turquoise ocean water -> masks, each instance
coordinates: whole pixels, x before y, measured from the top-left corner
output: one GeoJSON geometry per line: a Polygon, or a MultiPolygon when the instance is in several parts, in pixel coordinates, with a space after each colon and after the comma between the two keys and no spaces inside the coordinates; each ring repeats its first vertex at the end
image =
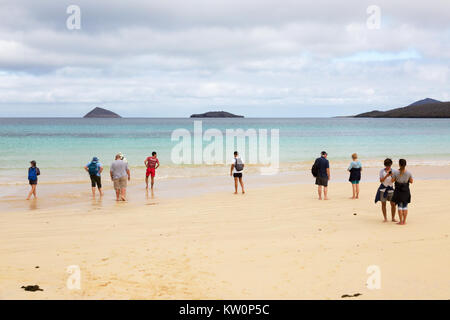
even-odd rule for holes
{"type": "MultiPolygon", "coordinates": [[[[36,160],[43,174],[43,180],[49,183],[86,181],[85,173],[82,168],[93,156],[98,156],[107,167],[117,152],[123,152],[133,170],[144,170],[143,161],[153,150],[157,151],[162,165],[159,178],[164,179],[182,177],[219,175],[226,171],[228,167],[224,165],[177,165],[171,162],[171,150],[178,142],[171,141],[171,135],[174,129],[183,128],[193,132],[194,119],[177,119],[173,118],[155,119],[117,119],[31,118],[24,119],[2,118],[0,122],[0,186],[27,182],[26,170],[30,160],[36,160]]],[[[246,118],[244,119],[202,119],[203,132],[210,128],[215,128],[225,133],[225,129],[278,129],[280,134],[280,170],[284,171],[308,169],[321,150],[326,150],[329,154],[329,159],[337,166],[346,166],[353,152],[357,152],[367,166],[380,166],[385,157],[399,158],[404,157],[412,164],[437,165],[450,165],[450,119],[364,119],[342,118],[256,119],[246,118]]],[[[233,155],[226,155],[227,161],[233,155]]],[[[210,142],[204,142],[205,147],[210,142]]]]}

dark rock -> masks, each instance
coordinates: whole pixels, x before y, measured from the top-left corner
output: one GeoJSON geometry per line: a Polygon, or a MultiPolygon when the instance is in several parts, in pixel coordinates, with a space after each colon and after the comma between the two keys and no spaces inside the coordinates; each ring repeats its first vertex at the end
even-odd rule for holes
{"type": "Polygon", "coordinates": [[[39,285],[29,285],[25,286],[20,287],[22,288],[26,291],[29,291],[33,292],[38,291],[42,291],[44,290],[40,288],[39,285]]]}
{"type": "Polygon", "coordinates": [[[83,118],[121,118],[121,116],[111,111],[98,107],[96,107],[84,116],[83,118]]]}
{"type": "Polygon", "coordinates": [[[192,118],[244,118],[244,116],[239,115],[235,115],[231,113],[223,111],[210,111],[212,112],[208,112],[200,114],[193,114],[189,117],[192,118]]]}
{"type": "Polygon", "coordinates": [[[351,295],[345,294],[340,297],[342,298],[346,298],[357,297],[363,294],[360,293],[358,293],[351,295]]]}

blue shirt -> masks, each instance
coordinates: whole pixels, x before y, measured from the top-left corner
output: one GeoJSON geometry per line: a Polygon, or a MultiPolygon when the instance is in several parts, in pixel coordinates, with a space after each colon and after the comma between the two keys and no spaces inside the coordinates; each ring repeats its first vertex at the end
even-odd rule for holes
{"type": "Polygon", "coordinates": [[[349,166],[348,170],[351,170],[353,168],[357,169],[362,168],[362,165],[360,161],[352,161],[349,166]]]}
{"type": "Polygon", "coordinates": [[[319,158],[317,163],[319,171],[318,176],[321,177],[328,177],[326,168],[329,168],[329,162],[326,158],[322,157],[319,158]]]}
{"type": "MultiPolygon", "coordinates": [[[[101,176],[100,171],[100,167],[101,169],[102,165],[100,162],[97,162],[97,170],[98,168],[97,176],[101,176]]],[[[93,162],[90,162],[85,166],[89,168],[89,165],[93,162]]]]}

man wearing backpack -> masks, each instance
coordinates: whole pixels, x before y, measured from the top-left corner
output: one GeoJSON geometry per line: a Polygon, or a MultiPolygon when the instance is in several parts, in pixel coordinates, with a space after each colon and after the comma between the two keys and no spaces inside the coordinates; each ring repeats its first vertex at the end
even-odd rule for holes
{"type": "Polygon", "coordinates": [[[329,162],[327,158],[327,153],[324,151],[321,152],[321,157],[316,159],[314,164],[312,168],[312,173],[316,178],[315,184],[318,185],[318,192],[319,200],[322,200],[322,188],[323,186],[324,200],[328,200],[327,192],[328,182],[330,179],[330,175],[329,162]]]}
{"type": "Polygon", "coordinates": [[[103,166],[102,165],[97,157],[93,157],[92,161],[85,166],[85,170],[89,173],[91,181],[92,193],[94,198],[95,198],[95,194],[96,188],[97,187],[101,197],[102,195],[103,197],[101,178],[101,174],[103,170],[103,166]]]}
{"type": "Polygon", "coordinates": [[[36,165],[36,160],[35,162],[34,160],[30,162],[31,166],[28,170],[28,178],[31,189],[28,195],[27,200],[31,200],[30,199],[33,194],[35,199],[37,198],[36,194],[36,190],[38,179],[39,174],[40,176],[40,171],[38,167],[36,165]]]}
{"type": "Polygon", "coordinates": [[[232,161],[230,172],[230,176],[234,176],[235,188],[235,194],[239,193],[238,192],[238,179],[240,184],[241,185],[242,193],[243,195],[245,193],[244,188],[242,177],[242,173],[244,168],[244,164],[237,151],[234,152],[234,157],[232,161]]]}

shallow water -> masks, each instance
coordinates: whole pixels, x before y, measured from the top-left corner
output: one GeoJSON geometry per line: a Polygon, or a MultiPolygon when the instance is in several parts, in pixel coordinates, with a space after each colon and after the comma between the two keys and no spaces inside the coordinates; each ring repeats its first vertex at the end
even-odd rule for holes
{"type": "MultiPolygon", "coordinates": [[[[123,152],[127,157],[134,177],[143,176],[145,171],[143,161],[153,150],[157,151],[161,164],[158,174],[158,180],[168,180],[180,178],[221,176],[228,174],[229,165],[224,164],[233,157],[226,153],[225,138],[223,144],[223,154],[222,163],[212,165],[200,164],[175,164],[172,160],[171,151],[179,142],[170,140],[172,132],[177,129],[186,129],[192,133],[194,129],[194,119],[90,119],[68,118],[24,118],[20,119],[0,118],[0,197],[15,195],[27,182],[27,170],[30,160],[36,160],[41,171],[40,185],[50,184],[59,185],[63,188],[68,184],[84,183],[87,177],[82,167],[94,156],[98,156],[105,167],[105,174],[116,152],[123,152]]],[[[412,165],[450,165],[450,119],[368,119],[336,118],[262,119],[235,119],[202,119],[202,133],[211,128],[217,129],[224,134],[227,129],[256,129],[279,129],[279,159],[281,172],[290,172],[309,169],[314,159],[321,150],[327,150],[332,167],[344,169],[347,165],[351,154],[357,152],[365,167],[379,167],[385,157],[391,157],[395,160],[403,156],[412,165]]],[[[259,174],[259,164],[246,166],[246,173],[259,174]]],[[[247,141],[246,153],[241,151],[242,156],[249,158],[247,141]]],[[[202,141],[203,148],[212,142],[202,141]]],[[[190,147],[194,148],[193,139],[190,147]]]]}

